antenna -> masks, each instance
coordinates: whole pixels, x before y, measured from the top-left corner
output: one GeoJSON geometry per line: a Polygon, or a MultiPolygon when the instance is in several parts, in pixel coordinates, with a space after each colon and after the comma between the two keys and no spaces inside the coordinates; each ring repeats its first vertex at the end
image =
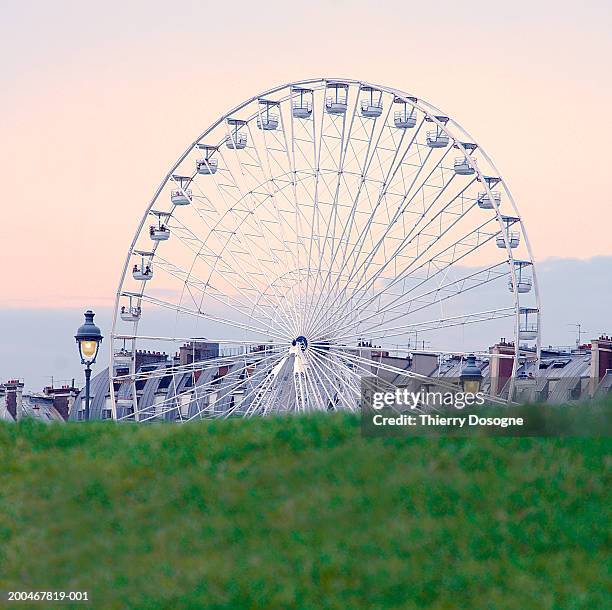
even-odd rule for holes
{"type": "Polygon", "coordinates": [[[576,347],[578,348],[582,343],[581,338],[585,331],[582,330],[582,324],[580,323],[570,323],[569,326],[572,326],[577,328],[577,332],[576,347]]]}

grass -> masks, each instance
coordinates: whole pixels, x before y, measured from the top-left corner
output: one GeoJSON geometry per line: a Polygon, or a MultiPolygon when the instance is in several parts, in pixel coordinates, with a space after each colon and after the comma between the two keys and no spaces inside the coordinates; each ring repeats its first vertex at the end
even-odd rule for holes
{"type": "Polygon", "coordinates": [[[0,590],[88,591],[93,608],[323,609],[392,608],[609,608],[610,442],[607,438],[363,439],[357,417],[337,415],[217,421],[188,425],[117,426],[109,422],[44,426],[30,421],[0,427],[0,590]]]}

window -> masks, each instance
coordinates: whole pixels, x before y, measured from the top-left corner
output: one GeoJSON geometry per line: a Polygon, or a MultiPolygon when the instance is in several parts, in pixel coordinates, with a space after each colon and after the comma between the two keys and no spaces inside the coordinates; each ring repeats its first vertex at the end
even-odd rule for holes
{"type": "Polygon", "coordinates": [[[189,415],[189,408],[193,392],[186,392],[181,394],[179,398],[180,414],[182,418],[187,418],[189,415]]]}
{"type": "Polygon", "coordinates": [[[166,404],[160,404],[165,402],[165,394],[155,394],[153,402],[153,410],[156,416],[162,415],[167,408],[166,404]]]}
{"type": "Polygon", "coordinates": [[[102,419],[112,419],[112,406],[111,397],[107,396],[105,400],[104,409],[103,407],[102,414],[102,419]]]}

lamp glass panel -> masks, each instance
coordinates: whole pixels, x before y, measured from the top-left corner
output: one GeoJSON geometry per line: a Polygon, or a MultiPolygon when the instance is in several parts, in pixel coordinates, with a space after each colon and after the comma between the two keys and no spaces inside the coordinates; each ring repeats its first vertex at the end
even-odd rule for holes
{"type": "Polygon", "coordinates": [[[83,358],[87,360],[91,360],[96,354],[98,342],[97,341],[91,340],[80,340],[80,347],[81,353],[83,358]]]}
{"type": "Polygon", "coordinates": [[[463,386],[464,392],[473,394],[477,394],[480,389],[481,381],[477,379],[464,379],[463,382],[463,386]]]}

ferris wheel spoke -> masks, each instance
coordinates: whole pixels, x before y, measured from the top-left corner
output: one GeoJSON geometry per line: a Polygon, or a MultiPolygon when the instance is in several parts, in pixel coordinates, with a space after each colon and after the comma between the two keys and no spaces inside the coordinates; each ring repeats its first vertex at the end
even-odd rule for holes
{"type": "MultiPolygon", "coordinates": [[[[124,292],[124,296],[135,296],[151,304],[185,314],[219,323],[244,330],[257,332],[264,336],[272,336],[281,341],[286,338],[276,331],[272,333],[268,330],[251,324],[246,324],[209,314],[200,310],[195,310],[179,305],[168,302],[162,299],[153,297],[149,295],[124,292]]],[[[265,342],[264,338],[261,342],[265,342]]]]}
{"type": "Polygon", "coordinates": [[[358,178],[357,191],[351,198],[353,202],[348,213],[348,217],[343,219],[341,223],[341,234],[331,240],[330,259],[326,273],[318,273],[321,278],[317,291],[316,301],[309,322],[310,327],[314,324],[314,319],[321,315],[326,315],[327,309],[324,304],[336,295],[339,288],[336,283],[330,284],[333,277],[337,275],[335,265],[338,253],[345,243],[344,250],[349,245],[353,223],[356,215],[355,211],[361,189],[366,182],[365,176],[375,155],[378,139],[374,144],[374,151],[372,152],[372,141],[376,126],[377,118],[369,122],[371,127],[370,131],[360,116],[359,120],[367,142],[366,146],[361,145],[365,150],[358,151],[351,142],[352,128],[354,123],[356,107],[359,99],[357,96],[350,129],[342,158],[342,162],[338,172],[338,178],[334,195],[333,233],[335,236],[339,205],[338,202],[341,183],[347,195],[353,191],[353,187],[347,177],[358,178]],[[346,166],[347,152],[350,147],[353,155],[353,161],[357,167],[352,170],[346,166]]]}
{"type": "Polygon", "coordinates": [[[310,386],[311,396],[313,396],[315,400],[314,406],[316,410],[325,410],[325,399],[323,395],[323,390],[321,381],[315,373],[310,362],[310,355],[308,355],[309,371],[305,377],[306,383],[310,386]]]}
{"type": "MultiPolygon", "coordinates": [[[[318,143],[314,150],[316,161],[316,178],[314,190],[315,198],[315,209],[317,213],[317,220],[316,225],[318,229],[316,240],[319,246],[319,255],[317,259],[317,271],[313,273],[314,277],[314,285],[306,287],[315,295],[320,278],[322,262],[329,261],[330,255],[327,248],[332,222],[332,214],[335,218],[337,211],[337,201],[336,196],[337,184],[339,183],[345,156],[346,126],[346,113],[342,113],[342,119],[326,113],[326,99],[324,94],[322,98],[321,117],[319,131],[318,143]],[[324,203],[321,198],[321,188],[322,184],[326,188],[330,203],[324,203]],[[330,210],[330,215],[322,215],[322,204],[330,210]],[[336,187],[332,188],[327,182],[328,178],[332,179],[336,187]],[[325,225],[325,236],[320,229],[321,223],[325,225]],[[338,140],[337,150],[334,150],[333,140],[338,140]],[[322,166],[327,161],[328,165],[326,171],[322,171],[322,166]],[[341,127],[337,128],[340,120],[341,127]],[[326,155],[322,156],[325,148],[326,155]]],[[[312,223],[311,241],[315,239],[315,222],[312,223]]],[[[355,100],[350,126],[354,118],[357,100],[355,100]]],[[[313,257],[309,255],[309,265],[313,257]]]]}
{"type": "Polygon", "coordinates": [[[388,172],[380,188],[380,191],[376,202],[372,209],[368,218],[349,255],[344,255],[344,261],[343,265],[345,265],[350,261],[357,261],[352,257],[359,253],[363,247],[366,238],[381,204],[386,198],[389,185],[393,180],[402,166],[404,160],[411,150],[424,124],[424,118],[420,123],[413,136],[410,140],[399,161],[396,165],[396,160],[402,144],[405,132],[403,132],[388,172]]]}
{"type": "MultiPolygon", "coordinates": [[[[231,252],[230,246],[234,232],[240,232],[241,243],[248,248],[253,261],[258,261],[258,266],[268,281],[268,287],[275,289],[274,282],[270,279],[266,265],[263,264],[262,257],[258,258],[251,249],[251,241],[241,229],[241,224],[238,223],[233,232],[227,232],[225,246],[221,254],[225,252],[231,252]]],[[[288,319],[291,319],[291,314],[286,311],[284,301],[281,295],[274,290],[276,297],[277,305],[288,319]]],[[[213,176],[216,188],[228,211],[232,211],[232,206],[228,206],[225,195],[220,187],[218,180],[213,176]]],[[[271,249],[269,240],[264,238],[259,245],[266,248],[270,260],[274,261],[276,257],[271,249]]],[[[230,174],[235,187],[238,190],[239,196],[235,202],[246,201],[235,180],[232,174],[230,174]]],[[[237,272],[242,269],[243,264],[234,266],[233,270],[237,272]]],[[[259,230],[264,233],[258,219],[256,220],[259,230]]]]}
{"type": "MultiPolygon", "coordinates": [[[[367,148],[366,155],[367,161],[364,166],[355,197],[353,198],[351,210],[349,217],[349,223],[344,226],[342,236],[346,233],[350,236],[353,229],[357,208],[362,191],[367,182],[366,177],[370,166],[376,154],[379,143],[385,128],[384,126],[379,132],[378,137],[373,148],[373,153],[369,156],[370,147],[367,148]]],[[[394,148],[394,154],[388,167],[388,170],[383,181],[383,186],[387,181],[389,176],[394,166],[405,136],[406,131],[402,129],[402,133],[399,139],[399,143],[394,148]]],[[[346,239],[341,260],[345,260],[350,239],[346,239]]],[[[385,125],[392,109],[390,104],[384,121],[385,125]]],[[[334,253],[330,267],[332,267],[339,250],[334,253]]],[[[385,173],[379,160],[381,174],[385,173]]],[[[374,131],[374,124],[372,128],[374,131]]]]}
{"type": "MultiPolygon", "coordinates": [[[[220,395],[212,406],[214,410],[217,410],[217,404],[221,402],[222,414],[223,418],[228,418],[234,415],[240,410],[242,410],[246,399],[248,402],[248,397],[257,385],[254,380],[248,379],[249,394],[244,394],[239,403],[235,401],[235,386],[233,385],[221,386],[219,391],[220,395]],[[223,403],[230,397],[233,404],[230,404],[227,408],[223,408],[223,403]]],[[[264,375],[266,371],[274,365],[272,361],[266,365],[266,368],[262,371],[260,376],[264,375]]],[[[243,382],[240,387],[248,385],[243,382]]],[[[248,413],[245,410],[245,415],[248,413]]]]}
{"type": "MultiPolygon", "coordinates": [[[[374,152],[370,154],[372,143],[373,134],[376,127],[376,118],[371,124],[371,128],[368,139],[363,162],[360,162],[358,152],[351,146],[354,157],[361,175],[357,190],[357,194],[353,197],[353,204],[347,221],[342,222],[342,232],[335,245],[332,241],[331,255],[331,259],[328,266],[328,270],[320,283],[317,300],[312,310],[313,314],[326,308],[320,306],[322,296],[327,289],[328,283],[331,279],[338,252],[342,246],[343,240],[348,244],[355,217],[355,211],[361,190],[365,182],[365,178],[380,138],[382,131],[379,132],[378,138],[374,144],[374,152]]],[[[352,126],[355,119],[355,113],[359,97],[357,96],[347,140],[341,166],[338,172],[338,178],[334,200],[335,207],[337,205],[341,182],[343,182],[348,193],[351,189],[343,174],[344,167],[344,163],[349,145],[351,141],[352,126]]],[[[334,225],[336,220],[337,214],[334,214],[334,225]]],[[[387,117],[390,111],[390,106],[387,115],[387,117]]],[[[308,320],[309,324],[313,321],[308,320]]],[[[367,130],[364,125],[364,130],[367,130]]]]}
{"type": "MultiPolygon", "coordinates": [[[[195,361],[185,365],[173,365],[169,368],[156,369],[143,371],[134,373],[120,374],[116,375],[117,381],[136,381],[167,377],[169,375],[180,375],[186,373],[192,373],[226,365],[246,359],[250,362],[256,363],[267,358],[273,354],[283,352],[287,350],[286,344],[277,344],[274,348],[267,344],[264,350],[259,351],[243,352],[231,355],[227,355],[195,361]]],[[[207,343],[214,343],[217,341],[206,339],[207,343]]]]}
{"type": "MultiPolygon", "coordinates": [[[[386,288],[393,287],[409,275],[430,267],[440,269],[439,264],[444,268],[454,265],[484,246],[495,237],[496,233],[489,233],[483,229],[491,225],[494,219],[489,219],[474,229],[463,234],[452,242],[441,251],[432,252],[433,247],[438,242],[434,241],[426,245],[419,253],[417,246],[417,252],[409,258],[410,262],[397,273],[386,288]],[[422,260],[425,254],[430,254],[429,258],[422,260]],[[450,255],[450,261],[444,259],[450,255]],[[420,265],[414,265],[421,260],[420,265]]],[[[374,287],[374,283],[381,277],[383,271],[379,270],[365,282],[363,287],[359,291],[358,299],[354,307],[360,307],[369,289],[374,287]]],[[[444,231],[438,239],[446,235],[454,226],[454,222],[453,226],[444,231]]],[[[377,291],[366,303],[377,297],[381,291],[377,291]]],[[[404,248],[395,256],[406,255],[404,248]]]]}
{"type": "MultiPolygon", "coordinates": [[[[383,294],[396,286],[410,275],[414,275],[421,270],[433,267],[437,272],[456,264],[482,247],[493,239],[497,233],[488,233],[483,230],[486,226],[494,222],[494,218],[486,221],[475,229],[463,235],[446,247],[440,252],[432,254],[430,258],[415,267],[415,263],[431,250],[434,242],[430,244],[420,252],[409,258],[410,262],[380,289],[369,295],[369,290],[374,288],[375,282],[380,278],[382,273],[380,269],[363,284],[358,290],[358,294],[352,294],[345,298],[344,302],[337,310],[341,316],[349,306],[355,310],[361,311],[373,302],[383,294]],[[451,261],[444,260],[450,253],[451,261]]],[[[447,229],[444,233],[445,234],[451,229],[447,229]]],[[[431,279],[428,274],[427,280],[431,279]]]]}
{"type": "MultiPolygon", "coordinates": [[[[278,269],[273,271],[267,268],[267,265],[264,265],[263,268],[269,285],[274,286],[274,281],[270,279],[270,275],[278,274],[278,269]]],[[[265,231],[262,229],[258,235],[263,239],[270,239],[275,235],[271,228],[265,231]]],[[[250,260],[244,262],[249,262],[252,266],[256,261],[261,263],[261,259],[256,257],[256,254],[253,250],[249,249],[252,256],[250,260]]],[[[291,269],[290,265],[284,264],[286,265],[281,266],[285,269],[291,269]]],[[[244,240],[248,243],[253,236],[249,238],[244,240]]],[[[270,251],[271,258],[273,255],[270,251]]],[[[260,229],[261,227],[260,223],[259,225],[260,229]]],[[[295,308],[295,303],[293,305],[295,308]]]]}
{"type": "MultiPolygon", "coordinates": [[[[417,189],[413,192],[413,188],[423,169],[426,165],[432,153],[432,149],[430,149],[423,162],[415,173],[410,184],[400,202],[385,232],[378,239],[371,249],[363,264],[359,265],[355,264],[354,269],[349,278],[347,284],[356,277],[356,283],[360,282],[367,272],[383,244],[390,231],[401,217],[403,213],[418,194],[423,188],[435,170],[437,166],[432,169],[419,185],[417,189]],[[414,194],[409,198],[410,193],[414,194]]],[[[371,219],[366,228],[366,236],[371,228],[373,219],[371,219]]],[[[332,307],[335,303],[335,299],[331,304],[332,307]]],[[[330,303],[324,303],[325,307],[330,303]]]]}
{"type": "Polygon", "coordinates": [[[320,363],[326,363],[328,370],[337,376],[344,374],[348,383],[356,394],[360,393],[361,376],[350,368],[343,365],[341,358],[341,354],[337,352],[329,352],[313,346],[314,357],[320,363]],[[336,359],[332,357],[332,355],[336,357],[336,359]]]}
{"type": "Polygon", "coordinates": [[[273,370],[286,359],[286,351],[281,358],[271,363],[263,370],[257,372],[257,377],[252,384],[248,394],[246,394],[241,403],[246,406],[245,417],[256,414],[261,403],[261,396],[265,394],[272,382],[270,376],[273,370]]]}
{"type": "Polygon", "coordinates": [[[257,394],[246,415],[254,415],[259,413],[266,414],[273,408],[276,403],[276,396],[286,390],[287,384],[284,382],[288,373],[285,370],[289,361],[289,355],[287,352],[274,366],[269,372],[262,389],[257,388],[257,394]],[[285,376],[279,380],[279,375],[285,376]],[[266,398],[266,404],[262,403],[266,398]]]}
{"type": "MultiPolygon", "coordinates": [[[[303,284],[303,272],[300,254],[302,246],[301,237],[303,233],[302,216],[298,202],[297,191],[297,176],[295,158],[295,146],[293,116],[292,108],[293,100],[293,95],[291,95],[288,102],[289,108],[291,138],[292,146],[290,147],[287,137],[283,113],[280,113],[281,127],[284,140],[284,145],[287,155],[287,160],[290,171],[291,179],[292,204],[294,209],[295,241],[296,246],[295,251],[296,264],[298,273],[298,285],[300,288],[303,284]]],[[[301,319],[303,319],[304,304],[302,301],[302,294],[300,289],[297,295],[297,308],[301,319]]]]}
{"type": "MultiPolygon", "coordinates": [[[[378,359],[368,359],[350,352],[346,352],[345,357],[350,361],[368,366],[374,369],[371,374],[373,376],[378,376],[379,371],[384,371],[395,375],[395,378],[391,380],[392,384],[397,385],[401,383],[401,379],[415,382],[420,382],[431,383],[431,378],[425,375],[420,374],[407,369],[403,369],[384,362],[380,356],[378,359]]],[[[452,392],[457,390],[457,384],[442,377],[435,377],[435,385],[440,388],[445,388],[452,392]]],[[[505,401],[492,399],[499,404],[505,401]]]]}
{"type": "MultiPolygon", "coordinates": [[[[377,376],[379,371],[383,371],[394,374],[396,377],[390,382],[398,385],[398,378],[402,378],[413,381],[431,381],[428,377],[382,362],[382,358],[377,359],[368,359],[347,351],[343,355],[347,360],[356,364],[368,367],[370,370],[370,376],[374,377],[377,376]]],[[[441,378],[436,378],[436,384],[442,387],[447,387],[456,390],[456,386],[449,382],[447,382],[441,378]]]]}
{"type": "MultiPolygon", "coordinates": [[[[214,259],[222,258],[223,254],[227,254],[234,264],[222,269],[218,267],[218,262],[210,268],[210,272],[207,280],[198,280],[199,285],[205,288],[200,291],[202,295],[199,303],[194,303],[196,307],[202,308],[205,296],[211,296],[210,292],[205,291],[209,287],[217,291],[227,299],[231,299],[229,290],[223,291],[215,287],[213,283],[213,274],[217,275],[220,281],[228,281],[227,275],[230,273],[242,279],[246,285],[242,289],[237,281],[232,282],[231,289],[236,290],[248,301],[252,310],[257,309],[264,318],[270,317],[270,312],[263,309],[259,302],[261,298],[267,303],[271,310],[283,315],[281,324],[289,334],[295,333],[291,328],[291,318],[284,307],[282,295],[275,290],[271,296],[275,301],[271,301],[266,292],[267,287],[274,287],[272,282],[268,281],[268,286],[257,286],[252,279],[256,274],[242,271],[247,266],[246,261],[237,259],[234,252],[231,248],[227,247],[214,259]],[[257,301],[247,295],[249,289],[259,295],[257,301]]],[[[254,253],[249,248],[249,256],[251,260],[257,260],[254,253]]],[[[186,284],[189,282],[191,271],[187,274],[186,284]]],[[[201,251],[192,250],[199,256],[201,251]]]]}
{"type": "Polygon", "coordinates": [[[254,395],[254,397],[245,414],[245,415],[266,414],[273,406],[276,396],[283,392],[286,388],[287,371],[285,370],[290,359],[290,355],[286,350],[280,358],[275,361],[274,364],[267,368],[263,377],[263,381],[260,385],[254,386],[249,398],[254,395]]]}
{"type": "MultiPolygon", "coordinates": [[[[338,196],[346,154],[347,143],[351,133],[358,101],[358,96],[356,96],[349,124],[348,131],[346,125],[346,113],[342,114],[341,128],[339,131],[336,123],[337,119],[328,115],[328,121],[332,123],[338,132],[340,142],[336,154],[328,144],[326,138],[332,138],[331,133],[326,136],[322,127],[320,134],[319,147],[320,153],[324,144],[329,158],[332,163],[331,167],[335,172],[335,177],[333,191],[329,187],[327,180],[323,181],[328,190],[331,201],[330,206],[330,217],[326,223],[322,249],[323,256],[319,257],[312,290],[315,294],[319,291],[321,283],[323,258],[326,254],[330,258],[333,245],[334,233],[338,215],[338,196]],[[332,243],[328,252],[327,244],[331,237],[332,243]]],[[[319,184],[321,175],[319,158],[317,177],[317,184],[319,184]]],[[[325,115],[324,107],[321,111],[323,118],[325,115]]],[[[322,103],[326,105],[325,96],[322,103]]],[[[320,204],[319,196],[316,203],[320,204]]],[[[310,322],[307,318],[306,325],[310,322]]]]}
{"type": "MultiPolygon", "coordinates": [[[[427,181],[431,176],[431,172],[419,186],[410,199],[407,196],[410,191],[410,189],[400,204],[400,206],[394,215],[387,228],[367,257],[365,262],[360,269],[360,274],[356,282],[358,283],[367,277],[367,273],[374,262],[379,251],[385,242],[385,239],[389,234],[392,229],[410,205],[421,192],[427,181]]],[[[401,244],[394,253],[386,257],[381,269],[385,269],[401,251],[401,244]]],[[[413,228],[408,236],[404,237],[402,244],[409,244],[412,238],[415,234],[415,228],[413,228]]],[[[452,176],[449,183],[445,184],[432,203],[435,203],[442,194],[452,179],[452,176]]],[[[411,190],[414,180],[410,187],[411,190]]]]}
{"type": "Polygon", "coordinates": [[[354,398],[358,398],[359,392],[355,387],[345,380],[345,391],[337,386],[338,377],[338,373],[330,368],[319,356],[319,354],[315,354],[313,357],[313,364],[317,369],[318,371],[334,390],[335,394],[334,400],[330,401],[334,408],[337,402],[344,402],[347,409],[352,411],[356,410],[356,405],[350,398],[350,396],[344,396],[347,392],[354,395],[354,398]]]}
{"type": "MultiPolygon", "coordinates": [[[[285,224],[276,202],[276,195],[279,195],[285,199],[290,206],[292,201],[285,195],[284,189],[278,188],[272,175],[272,171],[270,167],[270,156],[267,144],[266,135],[266,131],[263,130],[264,151],[266,155],[267,169],[265,168],[258,150],[255,146],[256,155],[265,180],[263,183],[270,197],[270,201],[280,230],[280,239],[283,245],[283,250],[285,257],[285,268],[296,268],[297,261],[295,253],[288,245],[285,233],[285,224]],[[275,189],[274,192],[266,185],[270,185],[275,189]]],[[[292,304],[290,308],[292,312],[294,320],[294,332],[297,332],[299,321],[297,315],[298,307],[293,293],[290,293],[292,304]]],[[[282,111],[278,114],[282,119],[282,111]]],[[[251,133],[250,126],[247,126],[250,133],[251,133]]],[[[287,157],[289,153],[285,153],[287,157]]]]}
{"type": "Polygon", "coordinates": [[[307,258],[308,266],[306,277],[306,294],[311,295],[311,288],[312,264],[315,260],[313,256],[313,244],[317,244],[318,260],[324,260],[324,254],[321,248],[321,244],[319,240],[315,238],[315,226],[318,227],[321,217],[319,206],[319,191],[320,177],[321,141],[325,114],[324,107],[321,108],[321,115],[319,121],[318,137],[315,123],[317,106],[313,98],[312,111],[312,148],[314,172],[314,181],[312,197],[312,214],[310,226],[311,230],[309,241],[309,249],[307,258]]]}
{"type": "Polygon", "coordinates": [[[323,389],[326,395],[328,401],[326,410],[335,409],[340,401],[340,405],[345,398],[327,374],[324,366],[319,361],[315,354],[311,353],[311,364],[313,377],[316,377],[317,381],[323,389]]]}
{"type": "MultiPolygon", "coordinates": [[[[439,286],[409,299],[404,298],[410,295],[421,285],[429,281],[444,270],[438,271],[422,281],[416,286],[406,290],[401,295],[377,309],[370,312],[367,316],[358,318],[357,323],[361,325],[368,321],[377,320],[377,325],[382,317],[385,324],[407,317],[430,307],[439,306],[445,301],[451,299],[467,292],[481,287],[500,278],[507,278],[508,274],[506,270],[493,274],[493,270],[507,265],[505,261],[487,269],[481,270],[439,286]],[[388,315],[398,311],[402,310],[391,318],[384,319],[388,315]],[[485,278],[478,278],[484,274],[485,278]],[[420,305],[413,308],[413,304],[420,305]]],[[[362,309],[365,314],[367,310],[362,309]]]]}
{"type": "Polygon", "coordinates": [[[336,401],[330,392],[329,385],[325,380],[324,376],[319,372],[317,364],[314,359],[314,355],[310,354],[311,363],[310,372],[310,376],[313,386],[318,389],[318,394],[321,400],[319,401],[320,410],[324,411],[334,407],[336,401]]]}
{"type": "MultiPolygon", "coordinates": [[[[270,356],[265,362],[257,363],[255,370],[252,374],[245,378],[241,378],[243,371],[242,369],[231,372],[234,377],[238,376],[238,380],[226,379],[222,378],[222,384],[218,386],[217,394],[213,402],[208,401],[206,405],[199,405],[197,413],[190,419],[201,418],[203,414],[212,414],[216,413],[224,417],[229,417],[246,404],[248,404],[248,400],[258,383],[258,379],[265,376],[268,370],[270,370],[283,355],[278,353],[270,356]],[[235,399],[235,392],[239,390],[243,392],[242,400],[238,403],[234,400],[234,404],[223,410],[223,403],[231,394],[235,399]],[[222,411],[218,413],[220,406],[222,411]]],[[[251,364],[249,364],[246,369],[250,368],[251,364]]]]}
{"type": "MultiPolygon", "coordinates": [[[[349,255],[347,255],[348,241],[342,257],[342,265],[338,273],[338,277],[341,277],[347,266],[356,252],[360,252],[380,205],[385,196],[385,190],[390,182],[396,174],[406,156],[411,149],[424,123],[422,119],[416,131],[410,140],[400,159],[399,163],[396,163],[406,131],[403,130],[387,173],[385,176],[376,202],[372,208],[369,216],[354,245],[353,246],[349,255]]],[[[321,324],[321,312],[325,311],[328,307],[320,307],[319,314],[315,312],[315,316],[313,320],[313,327],[321,324]]],[[[351,271],[345,284],[347,288],[353,276],[351,271]]],[[[358,196],[353,202],[353,208],[354,210],[359,200],[358,196]]],[[[354,262],[357,268],[357,261],[355,257],[354,262]]],[[[330,305],[326,300],[324,306],[330,305]]]]}
{"type": "MultiPolygon", "coordinates": [[[[249,303],[244,303],[238,300],[229,291],[223,292],[215,287],[212,283],[201,280],[191,273],[185,271],[171,264],[166,267],[164,259],[157,258],[157,267],[160,267],[173,277],[179,280],[202,295],[225,307],[228,307],[242,316],[246,316],[253,317],[253,309],[257,308],[261,316],[257,321],[270,330],[274,330],[274,326],[265,321],[272,318],[276,310],[271,304],[268,311],[252,299],[239,288],[237,284],[234,285],[238,292],[247,299],[249,303]]],[[[202,307],[203,303],[202,298],[198,301],[189,290],[192,295],[193,305],[198,308],[202,307]]],[[[291,329],[283,323],[287,332],[291,333],[291,329]]]]}
{"type": "MultiPolygon", "coordinates": [[[[174,233],[178,238],[195,256],[191,269],[187,271],[179,267],[173,266],[185,274],[185,285],[189,284],[190,277],[193,273],[193,266],[198,258],[211,258],[215,261],[215,265],[210,265],[210,272],[207,280],[202,280],[198,278],[193,282],[205,287],[212,285],[212,277],[214,273],[218,274],[220,280],[226,279],[222,271],[217,268],[217,262],[225,252],[231,257],[235,264],[232,269],[232,273],[243,279],[248,286],[259,294],[261,293],[261,287],[256,286],[253,282],[251,275],[243,272],[242,269],[246,266],[244,261],[238,261],[235,256],[233,251],[227,248],[218,254],[210,251],[202,240],[185,226],[180,223],[183,230],[190,235],[186,237],[174,227],[174,233]],[[199,248],[194,247],[192,242],[199,243],[199,248]],[[204,250],[208,250],[207,256],[202,254],[204,250]]],[[[267,300],[271,308],[278,308],[278,303],[273,303],[267,300]]],[[[240,290],[238,283],[232,283],[233,288],[240,290]]],[[[195,307],[201,306],[201,303],[194,302],[195,307]]],[[[256,302],[249,298],[250,302],[253,306],[256,302]]],[[[243,291],[242,296],[246,296],[243,291]]],[[[252,258],[255,255],[251,253],[252,258]]]]}
{"type": "MultiPolygon", "coordinates": [[[[219,393],[220,394],[212,404],[210,403],[203,409],[200,408],[198,412],[194,417],[201,417],[202,413],[209,411],[216,412],[220,403],[222,407],[224,399],[230,395],[231,391],[235,392],[237,387],[248,387],[239,403],[234,402],[234,405],[224,410],[218,414],[226,418],[231,416],[238,410],[243,408],[243,405],[247,405],[250,398],[259,388],[259,378],[265,379],[271,370],[278,365],[278,362],[285,358],[285,354],[275,354],[266,361],[265,366],[256,368],[254,374],[250,377],[246,379],[240,379],[236,382],[220,386],[219,393]]],[[[245,416],[249,415],[249,408],[244,412],[245,416]]],[[[241,374],[241,371],[236,372],[241,374]]]]}
{"type": "MultiPolygon", "coordinates": [[[[410,296],[415,290],[431,281],[442,273],[446,274],[448,269],[468,256],[491,240],[494,236],[490,235],[481,242],[478,242],[467,251],[449,261],[443,259],[431,258],[412,270],[407,268],[398,273],[396,277],[379,290],[372,293],[365,302],[361,300],[354,303],[345,302],[339,312],[336,322],[344,316],[348,306],[352,307],[357,314],[359,321],[363,322],[375,317],[383,310],[368,313],[367,308],[382,299],[385,295],[394,295],[392,289],[401,289],[401,294],[387,306],[397,306],[408,305],[419,297],[412,298],[404,303],[403,299],[410,296]],[[417,278],[417,283],[411,288],[405,287],[405,281],[411,277],[417,278]],[[420,278],[416,274],[425,270],[425,278],[420,278]],[[364,312],[365,318],[360,314],[364,312]]],[[[508,265],[508,261],[504,260],[494,266],[474,273],[454,281],[448,286],[470,279],[483,273],[488,274],[483,282],[478,283],[478,287],[507,274],[500,273],[493,277],[492,269],[508,265]]],[[[319,329],[317,334],[323,333],[331,329],[329,328],[319,329]]],[[[426,296],[437,291],[437,288],[420,296],[426,296]]],[[[346,328],[345,324],[342,329],[346,328]]]]}
{"type": "MultiPolygon", "coordinates": [[[[347,358],[343,351],[334,351],[334,355],[338,361],[334,363],[334,370],[338,369],[346,374],[345,383],[355,397],[355,403],[351,405],[353,410],[358,408],[361,396],[362,378],[372,376],[371,368],[364,365],[363,363],[347,358]],[[355,370],[359,371],[358,374],[355,370]]],[[[314,348],[318,358],[321,359],[328,357],[322,350],[314,348]]]]}
{"type": "MultiPolygon", "coordinates": [[[[182,407],[182,397],[190,397],[190,404],[204,398],[207,391],[219,383],[219,378],[211,377],[208,381],[202,383],[198,382],[179,393],[174,394],[157,403],[148,406],[140,409],[140,421],[159,418],[182,407]]],[[[221,377],[221,385],[224,391],[234,389],[249,382],[249,379],[241,379],[233,380],[232,377],[238,376],[252,366],[261,366],[264,362],[268,362],[278,358],[279,354],[271,354],[256,363],[252,362],[243,356],[235,362],[229,363],[232,372],[221,377]]],[[[206,370],[212,367],[202,367],[199,372],[213,372],[206,370]]],[[[122,419],[129,419],[131,414],[122,417],[122,419]]],[[[216,365],[216,369],[224,365],[216,365]]],[[[165,377],[170,374],[167,370],[165,377]]],[[[199,414],[203,413],[200,408],[199,414]]]]}
{"type": "Polygon", "coordinates": [[[376,325],[353,332],[337,336],[336,338],[344,341],[357,340],[364,336],[371,336],[372,340],[377,340],[400,336],[409,332],[416,332],[420,333],[458,326],[462,326],[501,319],[513,316],[515,311],[514,307],[507,307],[496,310],[491,310],[429,320],[422,322],[418,322],[392,327],[387,327],[376,325]]]}

